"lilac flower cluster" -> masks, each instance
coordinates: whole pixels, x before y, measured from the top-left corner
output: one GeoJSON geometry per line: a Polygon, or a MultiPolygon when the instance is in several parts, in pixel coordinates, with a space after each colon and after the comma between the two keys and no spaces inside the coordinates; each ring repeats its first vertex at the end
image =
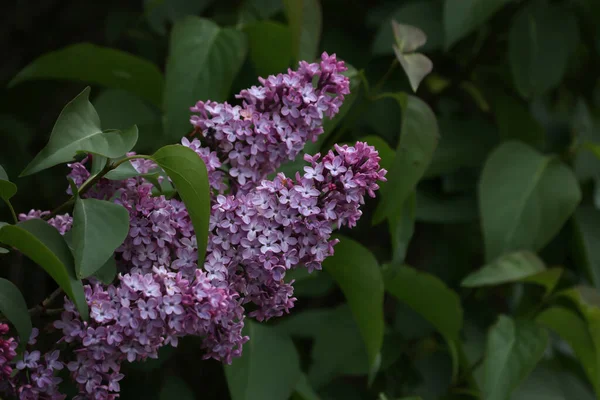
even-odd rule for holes
{"type": "MultiPolygon", "coordinates": [[[[0,394],[7,396],[13,396],[25,400],[35,400],[40,399],[61,400],[67,397],[58,391],[58,385],[62,382],[61,378],[55,376],[55,372],[63,369],[65,365],[59,360],[60,352],[56,349],[43,355],[38,351],[25,351],[22,358],[15,363],[16,351],[19,342],[13,338],[4,339],[0,338],[0,394]]],[[[35,327],[27,344],[36,345],[36,338],[39,332],[35,327]]],[[[0,335],[7,335],[9,326],[0,323],[0,335]]]]}
{"type": "Polygon", "coordinates": [[[151,274],[133,273],[120,275],[117,283],[105,287],[97,283],[86,287],[86,298],[90,308],[90,319],[87,323],[80,320],[73,304],[67,301],[60,320],[53,325],[62,331],[64,342],[77,344],[76,360],[68,363],[68,367],[85,398],[113,398],[119,390],[119,382],[124,376],[119,372],[122,361],[132,362],[157,357],[157,350],[164,345],[176,346],[180,337],[194,335],[203,337],[208,356],[228,361],[241,354],[241,345],[248,339],[241,336],[243,309],[237,302],[229,301],[238,295],[226,287],[220,288],[212,285],[203,271],[196,269],[192,279],[186,279],[181,272],[175,273],[163,267],[154,267],[151,274]],[[237,340],[228,340],[233,336],[237,340]]]}
{"type": "Polygon", "coordinates": [[[384,180],[385,171],[378,168],[380,159],[374,148],[359,142],[355,147],[337,146],[320,160],[320,154],[305,157],[312,165],[305,168],[304,175],[297,174],[295,181],[280,173],[273,181],[263,181],[252,191],[246,194],[217,196],[211,216],[211,234],[204,268],[216,282],[228,280],[243,295],[244,303],[252,302],[259,307],[250,316],[262,320],[281,315],[293,306],[293,287],[283,281],[286,271],[301,265],[311,270],[320,269],[322,261],[333,253],[334,240],[329,240],[334,226],[354,226],[361,214],[358,206],[363,203],[365,192],[374,197],[374,191],[378,189],[377,180],[384,180]]]}
{"type": "Polygon", "coordinates": [[[12,373],[13,369],[11,363],[16,356],[16,349],[18,345],[17,341],[11,337],[5,337],[9,332],[9,328],[7,324],[0,323],[0,393],[2,390],[2,383],[7,382],[12,373]]]}
{"type": "MultiPolygon", "coordinates": [[[[191,121],[202,139],[182,139],[182,144],[194,150],[206,164],[213,193],[208,246],[202,270],[197,269],[198,256],[196,239],[188,213],[181,201],[153,194],[153,184],[141,177],[117,181],[101,179],[85,196],[113,201],[124,206],[130,214],[130,230],[127,238],[115,253],[120,272],[114,284],[103,285],[91,277],[84,290],[90,309],[90,321],[82,321],[73,304],[66,299],[64,312],[54,325],[62,334],[61,344],[73,350],[71,358],[63,360],[80,389],[80,398],[113,399],[118,396],[122,363],[157,357],[158,348],[167,345],[176,346],[180,338],[190,335],[202,336],[206,357],[228,362],[241,354],[242,346],[249,338],[242,335],[246,304],[254,305],[248,316],[261,321],[287,313],[294,304],[292,282],[284,282],[286,272],[302,265],[310,270],[321,269],[321,263],[332,254],[336,241],[330,239],[333,229],[356,224],[365,195],[373,196],[385,174],[379,167],[379,156],[373,147],[359,142],[354,147],[338,146],[324,155],[304,156],[309,166],[292,178],[279,174],[272,180],[264,179],[287,159],[293,159],[302,149],[307,140],[314,140],[322,131],[323,118],[335,116],[349,88],[348,79],[340,73],[346,70],[343,63],[324,53],[319,64],[301,62],[298,70],[260,80],[261,86],[242,91],[237,97],[244,101],[241,107],[207,101],[196,103],[191,121]]],[[[69,178],[79,186],[90,177],[86,160],[71,164],[69,178]]],[[[48,220],[63,234],[71,228],[72,218],[67,214],[48,220]]],[[[145,173],[157,168],[151,161],[135,159],[130,162],[138,172],[145,173]]],[[[33,211],[20,215],[21,220],[44,217],[46,212],[33,211]]],[[[58,369],[52,352],[43,367],[58,369]]],[[[20,386],[28,391],[29,380],[20,386]]],[[[6,365],[14,365],[7,357],[6,365]]]]}
{"type": "Polygon", "coordinates": [[[210,101],[200,101],[190,110],[198,114],[192,116],[190,121],[201,133],[211,149],[215,150],[222,163],[229,165],[228,175],[234,178],[234,183],[247,190],[252,188],[252,182],[258,182],[276,169],[284,161],[294,159],[303,148],[308,140],[314,141],[324,131],[322,126],[324,116],[331,118],[338,112],[345,95],[349,93],[349,79],[340,73],[347,70],[343,62],[337,61],[336,56],[323,53],[320,63],[301,62],[297,71],[289,70],[287,74],[280,74],[259,79],[261,86],[254,86],[249,89],[241,91],[236,97],[243,100],[242,106],[232,106],[227,103],[218,103],[210,101]]]}

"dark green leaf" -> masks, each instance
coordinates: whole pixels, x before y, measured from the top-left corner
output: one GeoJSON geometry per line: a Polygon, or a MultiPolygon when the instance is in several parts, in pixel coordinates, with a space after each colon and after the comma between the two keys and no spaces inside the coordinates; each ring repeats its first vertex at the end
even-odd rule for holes
{"type": "Polygon", "coordinates": [[[420,1],[414,1],[403,5],[386,18],[385,22],[379,24],[380,28],[375,37],[372,48],[373,54],[378,55],[393,54],[394,37],[390,22],[394,20],[399,23],[417,27],[424,31],[427,36],[427,42],[422,46],[422,51],[434,50],[440,47],[443,41],[442,20],[442,8],[439,1],[431,0],[422,0],[420,1]]]}
{"type": "Polygon", "coordinates": [[[97,272],[112,256],[114,252],[123,242],[127,236],[129,229],[129,214],[123,206],[103,200],[77,198],[74,209],[73,218],[73,249],[76,273],[78,277],[85,278],[97,272]]]}
{"type": "Polygon", "coordinates": [[[434,276],[407,266],[392,269],[390,278],[386,280],[385,286],[387,291],[399,300],[421,315],[428,321],[449,341],[455,341],[459,339],[459,332],[463,323],[463,312],[458,295],[450,289],[440,280],[434,276]]]}
{"type": "Polygon", "coordinates": [[[319,46],[322,26],[322,17],[321,6],[319,0],[284,0],[285,11],[291,32],[292,36],[292,54],[297,61],[305,60],[309,62],[314,61],[319,46]]]}
{"type": "Polygon", "coordinates": [[[262,21],[244,27],[244,32],[248,35],[249,49],[249,56],[258,74],[263,77],[273,74],[283,72],[289,67],[292,56],[292,41],[290,29],[286,26],[280,23],[271,21],[262,21]]]}
{"type": "Polygon", "coordinates": [[[459,1],[451,0],[445,0],[444,7],[444,20],[445,46],[447,50],[456,42],[475,30],[505,5],[513,0],[463,0],[459,1]]]}
{"type": "Polygon", "coordinates": [[[545,133],[544,129],[531,113],[528,104],[519,99],[508,94],[501,88],[495,88],[487,91],[488,96],[492,105],[492,109],[498,126],[498,130],[500,137],[504,140],[509,140],[513,139],[521,141],[537,148],[541,148],[545,141],[545,133]]]}
{"type": "MultiPolygon", "coordinates": [[[[374,370],[370,364],[364,341],[356,323],[356,319],[348,306],[344,305],[332,310],[318,310],[324,318],[309,326],[313,331],[314,344],[311,351],[312,362],[308,374],[309,380],[314,389],[319,389],[338,376],[349,375],[364,375],[374,370]]],[[[310,324],[306,318],[302,319],[300,317],[310,316],[309,312],[305,312],[303,316],[299,313],[297,323],[310,324]]]]}
{"type": "Polygon", "coordinates": [[[168,376],[164,381],[161,388],[159,396],[159,400],[194,400],[196,397],[191,389],[184,380],[179,377],[175,376],[168,376]]]}
{"type": "Polygon", "coordinates": [[[114,280],[117,274],[117,268],[115,260],[113,256],[112,256],[95,272],[94,277],[98,279],[103,283],[107,285],[111,284],[114,280]]]}
{"type": "Polygon", "coordinates": [[[431,193],[425,190],[417,190],[416,201],[416,220],[431,223],[459,223],[475,221],[478,217],[478,208],[476,196],[470,194],[447,196],[442,196],[436,193],[431,193]]]}
{"type": "Polygon", "coordinates": [[[10,182],[5,170],[0,165],[0,198],[6,202],[7,202],[15,195],[17,191],[17,187],[14,183],[10,182]]]}
{"type": "Polygon", "coordinates": [[[35,60],[17,74],[10,83],[9,87],[25,81],[44,79],[62,79],[87,82],[102,85],[108,87],[124,89],[138,95],[156,105],[160,107],[163,87],[163,76],[157,67],[148,61],[128,53],[115,49],[102,47],[87,43],[78,43],[56,51],[45,54],[35,60]]]}
{"type": "Polygon", "coordinates": [[[545,270],[546,268],[542,260],[534,253],[527,251],[520,251],[501,256],[490,263],[484,266],[479,270],[472,273],[465,278],[461,284],[464,287],[477,287],[489,285],[495,285],[512,282],[520,281],[523,279],[536,274],[545,270]]]}
{"type": "Polygon", "coordinates": [[[487,155],[498,141],[498,136],[493,125],[489,123],[480,117],[470,116],[469,119],[465,119],[442,117],[438,119],[441,136],[439,144],[435,151],[433,158],[425,174],[425,177],[432,177],[455,172],[460,172],[460,168],[471,167],[478,167],[483,164],[487,155]]]}
{"type": "Polygon", "coordinates": [[[42,149],[21,174],[21,176],[29,175],[62,163],[72,161],[77,152],[88,152],[111,158],[116,158],[124,155],[133,148],[137,140],[138,134],[136,126],[121,132],[113,130],[102,131],[98,115],[89,100],[90,88],[88,87],[64,107],[53,128],[48,144],[42,149]]]}
{"type": "Polygon", "coordinates": [[[242,32],[228,28],[221,28],[210,20],[193,17],[187,17],[176,24],[171,32],[169,53],[167,61],[166,74],[166,84],[164,100],[165,119],[165,131],[168,137],[178,140],[192,128],[189,122],[190,108],[199,100],[223,101],[227,99],[234,79],[241,67],[246,56],[247,46],[245,36],[242,32]]]}
{"type": "Polygon", "coordinates": [[[137,125],[139,132],[139,139],[134,148],[134,150],[154,151],[158,146],[168,144],[162,130],[162,118],[158,108],[151,105],[144,101],[133,93],[118,89],[106,89],[94,98],[93,104],[100,118],[104,127],[123,130],[133,125],[137,125]]]}
{"type": "Polygon", "coordinates": [[[208,229],[210,214],[210,189],[206,167],[203,161],[192,149],[179,145],[170,145],[161,148],[153,154],[152,158],[168,175],[185,205],[193,225],[198,245],[198,265],[202,268],[208,240],[208,229]]]}
{"type": "Polygon", "coordinates": [[[561,291],[559,294],[571,300],[577,307],[579,311],[586,321],[588,330],[596,351],[595,356],[596,361],[595,375],[590,379],[595,387],[597,394],[600,393],[600,292],[591,287],[580,286],[561,291]]]}
{"type": "Polygon", "coordinates": [[[244,351],[241,357],[234,359],[231,365],[225,365],[225,372],[232,400],[249,400],[260,399],[287,400],[294,390],[301,374],[298,355],[291,339],[287,336],[278,333],[275,329],[246,320],[247,333],[251,340],[244,346],[244,351]]]}
{"type": "Polygon", "coordinates": [[[393,254],[392,259],[392,264],[402,264],[405,259],[409,244],[412,238],[414,231],[416,204],[416,196],[413,192],[405,201],[402,207],[395,212],[388,216],[389,229],[392,242],[392,250],[393,254]]]}
{"type": "Polygon", "coordinates": [[[382,192],[382,199],[375,213],[374,222],[379,223],[397,208],[401,207],[405,200],[413,190],[429,166],[439,139],[438,128],[435,116],[429,106],[417,97],[404,94],[398,94],[394,96],[402,109],[403,114],[400,139],[394,160],[387,176],[388,181],[382,192]]]}
{"type": "Polygon", "coordinates": [[[486,250],[486,259],[490,261],[505,253],[517,250],[539,250],[554,237],[575,209],[581,198],[581,194],[578,183],[571,170],[558,160],[541,154],[524,144],[516,141],[509,141],[500,146],[489,156],[482,173],[479,189],[479,199],[486,250]],[[557,192],[556,187],[562,188],[557,192]]]}
{"type": "Polygon", "coordinates": [[[186,17],[192,15],[198,15],[211,4],[215,0],[197,0],[193,1],[185,0],[145,0],[145,14],[151,28],[161,35],[166,34],[166,24],[169,23],[173,24],[186,17]]]}
{"type": "Polygon", "coordinates": [[[331,275],[341,288],[351,309],[363,338],[369,357],[370,366],[376,371],[380,360],[380,353],[383,342],[384,328],[383,306],[384,286],[379,266],[375,258],[370,251],[354,240],[340,236],[336,236],[340,241],[335,247],[335,252],[333,256],[326,259],[323,263],[323,269],[331,275]]]}
{"type": "Polygon", "coordinates": [[[574,217],[573,224],[574,233],[573,238],[575,246],[574,253],[577,262],[576,265],[584,270],[586,274],[595,287],[600,288],[600,248],[597,243],[600,243],[600,211],[591,206],[580,206],[577,210],[574,217]]]}
{"type": "Polygon", "coordinates": [[[27,305],[19,289],[11,282],[0,277],[0,311],[15,327],[19,335],[22,344],[27,343],[31,334],[32,325],[28,310],[27,305]]]}
{"type": "Polygon", "coordinates": [[[571,372],[563,368],[559,369],[554,365],[547,362],[541,362],[524,383],[516,389],[510,399],[515,400],[590,400],[598,399],[590,392],[588,387],[576,376],[571,372]]]}
{"type": "Polygon", "coordinates": [[[295,391],[291,399],[292,400],[320,400],[320,398],[311,386],[305,374],[301,374],[300,378],[296,386],[295,391]]]}
{"type": "Polygon", "coordinates": [[[43,268],[50,275],[72,300],[84,320],[88,319],[88,309],[81,281],[76,278],[72,254],[64,239],[56,229],[40,219],[33,219],[14,225],[5,225],[0,228],[0,242],[14,247],[43,268]]]}
{"type": "Polygon", "coordinates": [[[513,392],[526,378],[533,370],[541,358],[546,348],[548,341],[548,335],[542,327],[530,321],[515,321],[508,317],[501,315],[498,321],[491,329],[488,335],[484,365],[485,371],[484,396],[485,400],[508,400],[513,392]]]}
{"type": "Polygon", "coordinates": [[[575,17],[568,8],[562,5],[549,4],[544,0],[539,0],[531,3],[522,9],[514,18],[509,35],[509,60],[515,85],[523,96],[530,97],[543,94],[559,84],[566,70],[570,57],[577,45],[579,38],[579,29],[575,17]]]}
{"type": "Polygon", "coordinates": [[[536,321],[542,325],[554,331],[569,344],[580,361],[591,383],[600,394],[600,382],[596,380],[597,374],[597,352],[589,332],[585,321],[575,313],[568,309],[560,306],[555,306],[545,310],[536,317],[536,321]]]}

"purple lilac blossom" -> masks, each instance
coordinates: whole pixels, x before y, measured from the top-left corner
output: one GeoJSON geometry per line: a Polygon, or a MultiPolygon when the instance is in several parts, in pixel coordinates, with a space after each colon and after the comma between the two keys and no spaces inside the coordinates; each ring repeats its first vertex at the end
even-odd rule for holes
{"type": "MultiPolygon", "coordinates": [[[[206,357],[229,363],[241,354],[242,346],[249,338],[241,335],[246,312],[242,306],[252,304],[248,317],[261,321],[287,313],[294,305],[292,282],[283,281],[287,271],[299,267],[317,270],[325,258],[332,255],[336,240],[331,239],[332,230],[345,226],[353,227],[361,215],[360,207],[366,194],[373,197],[379,181],[385,180],[385,171],[379,168],[380,159],[374,148],[360,141],[354,146],[338,146],[324,155],[304,156],[309,166],[292,178],[279,173],[272,181],[264,179],[284,162],[297,156],[308,140],[315,140],[322,130],[323,117],[333,118],[349,90],[349,79],[340,73],[346,70],[344,63],[324,53],[320,63],[301,62],[298,70],[260,80],[262,85],[241,91],[242,106],[199,101],[193,108],[192,122],[201,138],[183,138],[181,144],[195,151],[206,164],[212,193],[209,241],[202,270],[197,268],[197,244],[190,218],[182,201],[153,195],[153,185],[139,176],[116,182],[102,178],[85,196],[113,201],[124,206],[130,214],[130,230],[127,238],[115,253],[120,272],[114,284],[104,285],[92,278],[84,287],[90,311],[90,321],[83,322],[72,303],[65,298],[65,310],[53,326],[63,334],[60,343],[73,350],[71,358],[63,360],[80,390],[80,398],[113,399],[118,396],[121,363],[155,358],[161,346],[177,346],[179,339],[190,334],[202,337],[206,357]]],[[[69,177],[78,187],[89,178],[89,158],[71,164],[69,177]]],[[[37,381],[49,385],[52,381],[52,369],[58,369],[58,353],[48,353],[37,381]]],[[[67,213],[47,221],[63,234],[72,226],[72,219],[67,213]]],[[[39,368],[40,354],[32,351],[15,368],[39,368]]],[[[131,162],[138,172],[145,173],[157,168],[151,161],[136,159],[131,162]]],[[[33,383],[28,382],[16,387],[27,399],[33,383]]],[[[41,218],[49,214],[33,210],[19,219],[41,218]]]]}

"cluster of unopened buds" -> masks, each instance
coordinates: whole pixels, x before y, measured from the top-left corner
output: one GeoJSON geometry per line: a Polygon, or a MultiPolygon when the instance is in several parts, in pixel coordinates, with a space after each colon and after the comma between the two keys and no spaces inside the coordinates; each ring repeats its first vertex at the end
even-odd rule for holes
{"type": "MultiPolygon", "coordinates": [[[[253,306],[247,316],[260,321],[283,315],[294,306],[293,285],[284,279],[288,271],[298,267],[319,270],[324,259],[333,254],[336,241],[331,239],[333,229],[356,224],[365,195],[373,196],[385,174],[379,165],[380,158],[374,148],[360,142],[353,146],[336,146],[324,155],[304,156],[308,166],[291,178],[279,173],[271,180],[267,179],[281,164],[296,157],[309,139],[313,141],[323,132],[323,119],[335,117],[349,89],[349,79],[342,74],[346,69],[343,63],[324,53],[319,63],[300,62],[298,70],[260,80],[261,85],[240,92],[241,105],[199,101],[192,109],[191,122],[198,137],[182,139],[182,144],[194,150],[207,166],[212,193],[209,241],[203,268],[197,269],[197,244],[190,218],[181,200],[153,195],[151,183],[140,177],[120,181],[100,180],[87,196],[114,201],[124,206],[130,214],[130,229],[127,239],[115,253],[120,273],[112,284],[106,285],[92,278],[86,282],[85,291],[91,318],[84,322],[71,302],[65,298],[64,310],[53,326],[62,335],[56,347],[43,354],[36,350],[25,353],[21,361],[15,362],[17,340],[7,337],[8,330],[0,324],[0,393],[16,395],[23,399],[44,398],[65,398],[56,389],[60,381],[54,372],[65,367],[78,386],[81,398],[111,399],[118,396],[122,363],[155,358],[161,346],[177,346],[179,338],[191,335],[202,337],[206,357],[229,363],[241,354],[242,346],[249,338],[242,335],[246,303],[253,306]]],[[[85,161],[71,164],[70,178],[79,186],[90,176],[85,161]]],[[[68,214],[55,217],[48,222],[64,234],[71,228],[72,220],[68,214]]],[[[133,160],[132,165],[143,174],[157,166],[146,160],[133,160]]],[[[39,218],[44,213],[32,211],[20,219],[39,218]]]]}

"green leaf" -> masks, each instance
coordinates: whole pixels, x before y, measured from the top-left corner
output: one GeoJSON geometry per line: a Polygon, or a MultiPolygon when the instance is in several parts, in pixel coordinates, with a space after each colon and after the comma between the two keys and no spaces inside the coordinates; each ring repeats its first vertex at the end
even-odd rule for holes
{"type": "Polygon", "coordinates": [[[164,381],[161,388],[159,396],[159,400],[192,400],[196,399],[196,398],[192,390],[183,379],[177,376],[168,376],[164,381]]]}
{"type": "Polygon", "coordinates": [[[277,331],[295,337],[313,339],[314,343],[311,352],[312,361],[308,373],[309,381],[313,388],[318,389],[339,376],[348,375],[366,375],[370,369],[366,348],[351,310],[346,303],[333,309],[313,309],[297,313],[285,319],[276,326],[277,331]]]}
{"type": "Polygon", "coordinates": [[[32,325],[27,306],[24,298],[19,289],[11,282],[0,277],[0,311],[15,327],[19,335],[22,344],[26,344],[30,337],[32,329],[32,325]]]}
{"type": "Polygon", "coordinates": [[[88,43],[78,43],[43,55],[32,62],[17,74],[9,84],[9,88],[24,81],[46,79],[59,79],[85,82],[102,85],[108,87],[124,89],[138,95],[156,105],[160,107],[163,87],[163,78],[159,69],[153,64],[146,60],[120,50],[98,46],[88,43]]]}
{"type": "Polygon", "coordinates": [[[248,35],[249,49],[249,56],[258,74],[263,77],[285,71],[289,67],[292,56],[292,39],[290,29],[286,26],[280,23],[272,21],[260,21],[244,27],[244,32],[248,35]]]}
{"type": "Polygon", "coordinates": [[[470,116],[468,119],[452,117],[453,118],[443,117],[438,118],[440,132],[443,139],[439,141],[439,145],[436,149],[431,162],[425,174],[426,178],[457,172],[463,168],[474,167],[478,167],[483,164],[487,155],[498,142],[498,136],[493,125],[480,117],[470,116]]]}
{"type": "Polygon", "coordinates": [[[373,42],[372,51],[374,55],[384,55],[393,54],[394,37],[390,22],[394,20],[399,23],[414,26],[422,30],[427,35],[427,42],[422,46],[422,51],[429,51],[437,49],[441,46],[443,41],[442,10],[440,2],[433,0],[424,0],[420,1],[413,1],[402,5],[396,10],[383,22],[382,22],[373,42]]]}
{"type": "MultiPolygon", "coordinates": [[[[104,178],[111,180],[124,180],[135,177],[141,177],[152,183],[155,187],[161,189],[162,187],[161,183],[158,180],[159,176],[164,175],[164,172],[157,168],[152,170],[147,173],[141,173],[137,171],[131,162],[124,162],[114,169],[105,174],[104,178]]],[[[162,182],[166,184],[165,180],[162,182]]]]}
{"type": "Polygon", "coordinates": [[[463,323],[463,312],[458,295],[444,284],[441,280],[434,276],[407,266],[393,268],[385,284],[386,291],[408,306],[427,320],[445,337],[448,342],[459,340],[459,333],[463,323]]]}
{"type": "Polygon", "coordinates": [[[72,254],[64,239],[56,229],[38,218],[21,222],[16,225],[5,225],[0,228],[0,241],[15,248],[42,267],[57,283],[65,292],[73,302],[84,320],[88,319],[88,307],[85,297],[82,283],[76,278],[72,254]]]}
{"type": "Polygon", "coordinates": [[[504,6],[513,0],[462,0],[458,2],[454,0],[445,0],[444,6],[443,21],[445,36],[445,47],[448,49],[459,40],[475,30],[484,23],[494,14],[504,6]]]}
{"type": "Polygon", "coordinates": [[[114,280],[117,274],[117,268],[115,260],[112,255],[94,274],[94,276],[106,285],[111,284],[114,280]]]}
{"type": "Polygon", "coordinates": [[[459,223],[475,221],[478,217],[478,209],[476,197],[470,194],[448,196],[444,196],[424,190],[417,190],[416,201],[416,213],[415,217],[417,221],[433,223],[459,223]]]}
{"type": "Polygon", "coordinates": [[[246,320],[247,334],[251,339],[244,347],[244,351],[241,357],[234,359],[231,365],[225,365],[225,373],[232,400],[249,400],[260,399],[287,400],[294,390],[301,376],[298,354],[290,337],[281,334],[272,328],[246,320]]]}
{"type": "Polygon", "coordinates": [[[541,358],[548,343],[548,335],[542,327],[530,321],[522,320],[516,321],[508,317],[501,315],[496,323],[491,329],[488,335],[484,365],[485,377],[483,391],[485,400],[508,400],[511,394],[525,379],[534,369],[541,358]]]}
{"type": "Polygon", "coordinates": [[[382,199],[375,213],[374,223],[379,223],[387,216],[393,213],[395,209],[401,207],[405,200],[414,189],[430,164],[439,139],[438,128],[435,116],[429,106],[417,97],[401,93],[392,96],[397,100],[403,112],[401,135],[394,160],[387,176],[388,181],[382,191],[382,199]]]}
{"type": "Polygon", "coordinates": [[[115,129],[123,130],[135,124],[139,130],[139,140],[133,150],[139,153],[150,152],[163,145],[168,144],[164,136],[162,128],[162,119],[159,108],[149,104],[133,93],[118,89],[105,89],[93,99],[93,104],[99,116],[103,126],[109,127],[115,129]]]}
{"type": "Polygon", "coordinates": [[[486,259],[490,261],[505,253],[517,250],[539,250],[554,237],[576,208],[581,198],[581,193],[578,183],[571,170],[555,158],[544,156],[523,143],[512,141],[500,145],[489,157],[482,172],[479,188],[479,199],[486,253],[486,259]],[[562,188],[557,192],[556,187],[562,188]]]}
{"type": "Polygon", "coordinates": [[[189,122],[190,113],[189,108],[200,100],[223,101],[227,99],[234,79],[241,67],[246,56],[247,46],[245,35],[238,30],[227,28],[221,28],[210,20],[193,17],[187,17],[176,24],[171,32],[169,52],[166,69],[166,83],[164,101],[166,135],[170,138],[178,140],[192,128],[189,122]]]}
{"type": "Polygon", "coordinates": [[[192,149],[179,145],[170,145],[161,148],[153,154],[152,158],[168,175],[185,205],[192,222],[198,245],[198,266],[203,267],[208,238],[209,230],[208,228],[210,215],[210,189],[206,167],[203,161],[192,149]]]}
{"type": "Polygon", "coordinates": [[[388,217],[389,228],[392,245],[393,254],[392,259],[392,264],[401,264],[404,262],[408,248],[410,242],[414,233],[414,229],[416,208],[416,196],[413,192],[405,201],[402,207],[388,217]]]}
{"type": "Polygon", "coordinates": [[[291,399],[292,400],[320,400],[320,398],[311,386],[305,374],[301,374],[295,389],[295,391],[291,399]]]}
{"type": "Polygon", "coordinates": [[[490,100],[497,124],[500,137],[504,140],[519,140],[532,146],[540,149],[544,145],[546,133],[544,129],[531,113],[528,104],[521,100],[508,94],[503,88],[492,88],[486,91],[487,96],[490,100]]]}
{"type": "Polygon", "coordinates": [[[380,353],[383,342],[384,328],[383,306],[384,292],[384,286],[378,262],[370,251],[354,240],[337,235],[340,241],[335,247],[335,252],[333,256],[326,259],[323,263],[323,269],[332,276],[343,292],[351,309],[366,346],[369,357],[369,363],[373,371],[379,369],[380,353]]]}
{"type": "Polygon", "coordinates": [[[555,306],[545,310],[536,317],[536,321],[542,325],[554,331],[570,345],[582,365],[591,384],[594,385],[596,391],[600,393],[600,381],[595,380],[598,375],[598,370],[596,350],[585,321],[575,313],[568,309],[560,306],[555,306]]]}
{"type": "Polygon", "coordinates": [[[118,204],[102,200],[77,198],[74,209],[73,218],[73,241],[75,270],[79,278],[86,278],[97,272],[111,258],[115,251],[123,242],[127,236],[129,229],[129,214],[125,208],[118,204]]]}
{"type": "Polygon", "coordinates": [[[0,198],[6,202],[9,202],[10,198],[11,198],[15,195],[17,191],[17,187],[14,183],[10,182],[5,170],[0,165],[0,198]]]}
{"type": "Polygon", "coordinates": [[[561,5],[549,4],[544,0],[532,2],[521,9],[512,22],[509,34],[509,61],[515,85],[524,97],[531,97],[541,95],[557,86],[561,81],[566,70],[572,53],[577,46],[579,38],[579,29],[576,18],[568,8],[561,5]]]}
{"type": "Polygon", "coordinates": [[[478,287],[490,285],[495,285],[519,281],[532,275],[534,275],[545,270],[546,268],[542,260],[534,253],[527,251],[521,251],[503,255],[476,271],[468,275],[460,284],[464,287],[478,287]]]}
{"type": "Polygon", "coordinates": [[[573,302],[587,323],[587,327],[595,349],[595,357],[596,361],[595,376],[590,378],[596,389],[597,395],[600,395],[600,292],[590,287],[580,286],[561,291],[559,295],[567,298],[573,302]]]}
{"type": "Polygon", "coordinates": [[[592,400],[597,399],[590,392],[588,386],[577,376],[564,368],[559,368],[559,365],[553,365],[549,362],[541,362],[524,383],[516,389],[510,399],[515,400],[592,400]]]}
{"type": "Polygon", "coordinates": [[[322,17],[321,6],[319,0],[284,0],[285,12],[288,21],[292,36],[292,53],[296,61],[306,60],[310,62],[316,58],[320,40],[322,25],[322,17]]]}
{"type": "Polygon", "coordinates": [[[600,243],[600,211],[591,206],[587,206],[581,205],[576,212],[573,221],[573,226],[574,254],[577,266],[584,269],[585,273],[596,288],[600,288],[600,248],[597,243],[600,243]]]}
{"type": "Polygon", "coordinates": [[[116,158],[124,155],[134,147],[138,137],[138,132],[136,126],[121,132],[113,130],[101,131],[99,117],[89,100],[90,88],[88,87],[64,107],[54,126],[48,143],[23,171],[20,176],[24,176],[32,174],[59,164],[71,161],[78,152],[92,153],[110,158],[116,158]]]}
{"type": "Polygon", "coordinates": [[[144,0],[144,13],[148,21],[149,25],[153,30],[162,35],[167,34],[166,24],[173,24],[190,15],[198,15],[215,1],[213,0],[197,0],[193,1],[185,0],[144,0]]]}

